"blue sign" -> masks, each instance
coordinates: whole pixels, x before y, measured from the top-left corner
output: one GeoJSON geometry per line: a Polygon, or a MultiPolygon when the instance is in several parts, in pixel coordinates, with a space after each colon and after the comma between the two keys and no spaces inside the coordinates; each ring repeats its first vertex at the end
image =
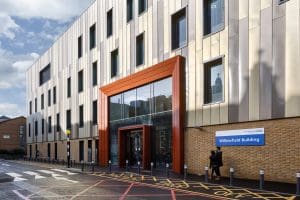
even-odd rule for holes
{"type": "Polygon", "coordinates": [[[261,146],[265,145],[265,141],[264,128],[257,128],[253,129],[250,129],[234,130],[220,131],[216,131],[216,146],[261,146]]]}

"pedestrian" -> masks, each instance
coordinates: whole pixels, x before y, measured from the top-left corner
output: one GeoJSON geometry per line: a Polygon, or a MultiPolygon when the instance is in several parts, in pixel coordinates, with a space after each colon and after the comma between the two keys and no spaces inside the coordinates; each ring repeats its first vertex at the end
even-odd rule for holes
{"type": "Polygon", "coordinates": [[[220,179],[221,176],[220,171],[220,167],[224,166],[223,165],[222,154],[221,147],[218,146],[216,152],[216,156],[218,160],[218,164],[219,164],[217,169],[216,172],[217,175],[217,179],[220,179]]]}
{"type": "Polygon", "coordinates": [[[211,179],[214,179],[214,174],[215,172],[217,176],[217,170],[219,166],[218,161],[218,159],[216,155],[216,152],[212,150],[211,153],[210,158],[209,156],[210,161],[211,177],[211,179]]]}

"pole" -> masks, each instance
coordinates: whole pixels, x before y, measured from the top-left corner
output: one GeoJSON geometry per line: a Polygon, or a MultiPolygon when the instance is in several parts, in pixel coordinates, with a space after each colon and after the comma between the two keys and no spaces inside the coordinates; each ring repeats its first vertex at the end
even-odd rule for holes
{"type": "Polygon", "coordinates": [[[184,164],[184,180],[186,180],[187,174],[187,166],[188,165],[184,164]]]}
{"type": "Polygon", "coordinates": [[[109,162],[109,171],[111,174],[112,169],[111,162],[111,160],[107,161],[109,162]]]}
{"type": "Polygon", "coordinates": [[[70,168],[70,137],[68,133],[67,138],[67,158],[68,168],[70,168]]]}
{"type": "Polygon", "coordinates": [[[138,161],[138,173],[140,176],[140,161],[138,161]]]}
{"type": "Polygon", "coordinates": [[[297,174],[296,172],[297,184],[296,195],[299,196],[300,196],[300,172],[298,172],[297,174]]]}
{"type": "Polygon", "coordinates": [[[263,190],[264,186],[264,170],[261,169],[260,172],[260,180],[259,189],[262,190],[263,190]]]}
{"type": "Polygon", "coordinates": [[[208,172],[209,168],[207,167],[205,167],[205,181],[207,184],[208,180],[208,174],[209,176],[208,172]]]}
{"type": "Polygon", "coordinates": [[[230,186],[233,186],[234,170],[234,168],[230,168],[230,186]]]}
{"type": "Polygon", "coordinates": [[[166,166],[166,175],[168,179],[169,177],[169,163],[167,163],[166,166]]]}
{"type": "Polygon", "coordinates": [[[153,176],[153,168],[154,164],[155,163],[151,162],[151,176],[153,176]]]}

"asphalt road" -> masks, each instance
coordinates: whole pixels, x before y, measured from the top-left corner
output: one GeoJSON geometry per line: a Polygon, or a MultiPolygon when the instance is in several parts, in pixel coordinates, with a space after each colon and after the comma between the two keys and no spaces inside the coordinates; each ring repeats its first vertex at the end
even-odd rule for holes
{"type": "Polygon", "coordinates": [[[37,166],[29,165],[25,163],[19,163],[0,160],[0,172],[15,178],[13,182],[0,183],[0,200],[11,200],[48,199],[107,199],[111,200],[118,199],[122,200],[125,199],[176,199],[180,200],[189,199],[230,199],[223,197],[186,191],[180,191],[175,189],[162,187],[130,181],[119,180],[113,177],[99,176],[77,173],[58,168],[48,168],[37,166]]]}

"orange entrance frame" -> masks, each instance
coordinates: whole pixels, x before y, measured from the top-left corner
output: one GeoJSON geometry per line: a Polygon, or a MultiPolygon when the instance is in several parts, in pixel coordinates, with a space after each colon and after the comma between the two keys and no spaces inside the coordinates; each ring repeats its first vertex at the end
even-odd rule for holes
{"type": "Polygon", "coordinates": [[[118,138],[119,160],[119,166],[121,167],[125,167],[126,163],[125,159],[125,153],[126,137],[126,133],[128,133],[128,131],[139,130],[143,131],[142,132],[143,138],[143,148],[142,163],[142,167],[145,169],[150,169],[151,145],[150,141],[151,137],[150,138],[151,131],[151,127],[147,125],[133,125],[135,126],[131,126],[123,127],[118,129],[118,138]]]}
{"type": "Polygon", "coordinates": [[[99,133],[99,160],[101,166],[107,166],[110,157],[109,119],[109,97],[110,97],[128,90],[136,88],[140,86],[169,77],[172,77],[172,143],[172,163],[173,171],[179,173],[183,173],[184,153],[184,132],[185,110],[185,59],[181,56],[176,56],[174,57],[126,77],[100,88],[99,95],[99,117],[98,121],[99,133]]]}

